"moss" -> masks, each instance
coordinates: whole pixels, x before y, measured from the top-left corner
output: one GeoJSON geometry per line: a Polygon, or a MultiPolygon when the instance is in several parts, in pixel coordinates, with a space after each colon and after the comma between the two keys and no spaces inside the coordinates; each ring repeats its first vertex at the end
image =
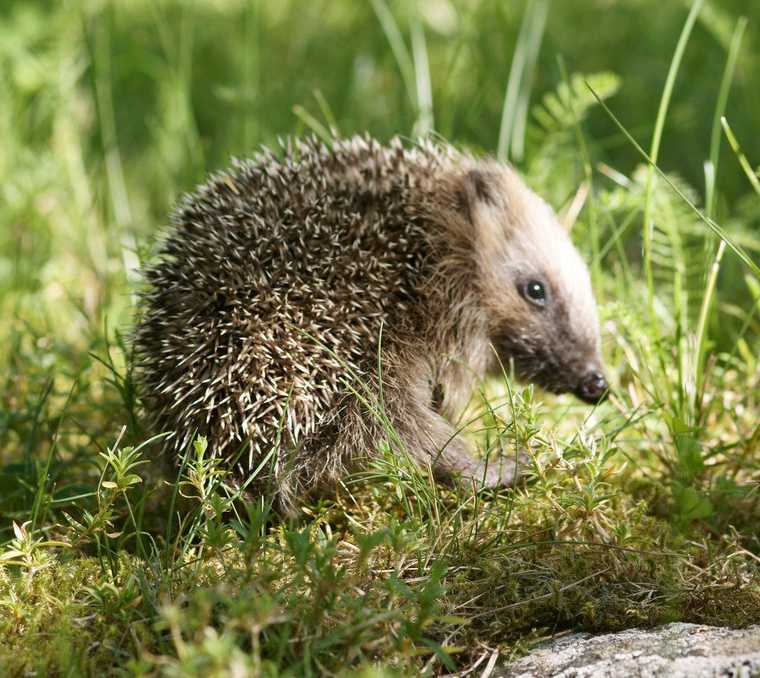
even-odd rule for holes
{"type": "Polygon", "coordinates": [[[19,567],[0,567],[1,661],[12,672],[92,674],[109,666],[164,672],[168,675],[221,675],[238,669],[272,674],[368,666],[379,661],[402,672],[417,671],[430,660],[441,667],[466,665],[483,645],[517,654],[529,646],[532,638],[564,629],[610,631],[682,620],[745,626],[760,619],[760,570],[755,559],[729,540],[713,545],[707,558],[704,547],[674,535],[668,525],[646,514],[639,503],[622,494],[581,519],[572,492],[580,492],[572,477],[558,470],[539,493],[526,490],[489,497],[460,496],[439,502],[436,525],[396,510],[395,478],[354,487],[351,509],[343,503],[343,495],[312,509],[312,520],[298,527],[253,518],[249,523],[223,518],[224,546],[214,549],[193,537],[184,555],[167,561],[161,548],[145,559],[121,551],[112,565],[73,551],[49,549],[43,567],[31,572],[19,567]],[[560,500],[569,508],[561,520],[544,507],[560,500]],[[602,524],[624,536],[603,541],[597,531],[602,524]]]}
{"type": "MultiPolygon", "coordinates": [[[[600,632],[679,620],[739,626],[760,622],[760,571],[757,511],[760,464],[757,280],[726,248],[706,324],[705,361],[697,360],[697,324],[717,244],[690,208],[660,180],[653,185],[629,147],[610,141],[609,119],[584,105],[568,116],[562,79],[551,69],[538,69],[522,168],[534,189],[560,208],[586,178],[584,166],[599,170],[572,235],[589,259],[601,306],[604,349],[614,396],[595,410],[516,386],[508,379],[482,385],[490,407],[476,397],[469,434],[484,448],[532,453],[526,484],[512,491],[473,493],[439,486],[403,460],[380,459],[369,474],[346,480],[334,495],[308,504],[300,522],[284,523],[268,511],[267,497],[243,502],[221,468],[206,460],[193,478],[161,463],[159,442],[148,443],[130,349],[122,335],[132,320],[134,254],[143,259],[174,198],[235,154],[294,130],[293,104],[319,103],[296,111],[308,128],[318,107],[345,134],[368,131],[378,138],[410,133],[419,107],[397,95],[398,67],[370,3],[99,2],[58,4],[48,12],[25,0],[4,0],[0,47],[0,172],[0,519],[0,675],[283,675],[398,676],[466,670],[497,650],[503,660],[528,650],[537,639],[571,628],[600,632]],[[650,305],[641,262],[640,219],[648,209],[652,218],[654,295],[650,305]]],[[[470,147],[489,149],[502,116],[503,86],[510,69],[502,45],[516,43],[522,16],[504,3],[479,3],[469,11],[431,17],[423,2],[421,46],[429,51],[436,125],[447,138],[470,147]]],[[[594,3],[552,3],[546,44],[560,44],[572,69],[617,68],[622,87],[610,105],[637,128],[650,123],[665,71],[686,11],[679,3],[605,3],[605,31],[580,42],[574,29],[599,10],[594,3]],[[632,33],[644,48],[618,49],[632,33]]],[[[699,187],[710,127],[732,21],[725,8],[701,19],[709,31],[695,31],[683,59],[673,112],[702,129],[668,123],[660,158],[699,187]]],[[[734,157],[723,154],[711,206],[679,177],[671,177],[694,204],[708,207],[730,238],[756,252],[757,199],[734,157]]],[[[760,98],[747,96],[760,56],[749,40],[744,43],[733,96],[744,88],[743,105],[725,111],[753,167],[759,160],[752,130],[760,98]]]]}

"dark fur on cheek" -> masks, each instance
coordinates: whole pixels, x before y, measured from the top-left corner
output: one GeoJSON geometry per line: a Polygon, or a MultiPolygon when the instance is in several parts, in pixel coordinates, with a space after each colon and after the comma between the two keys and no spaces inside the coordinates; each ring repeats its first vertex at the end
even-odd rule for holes
{"type": "Polygon", "coordinates": [[[575,342],[560,328],[553,328],[545,332],[519,333],[503,331],[493,342],[500,359],[506,368],[512,361],[517,376],[521,381],[534,383],[552,393],[558,394],[576,391],[581,375],[577,366],[585,362],[579,357],[584,353],[580,346],[575,342]]]}

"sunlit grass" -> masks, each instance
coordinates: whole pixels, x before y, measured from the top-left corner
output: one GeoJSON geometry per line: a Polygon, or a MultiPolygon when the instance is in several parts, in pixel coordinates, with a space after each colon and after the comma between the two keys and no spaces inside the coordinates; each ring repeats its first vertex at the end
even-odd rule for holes
{"type": "MultiPolygon", "coordinates": [[[[743,625],[760,621],[758,482],[760,478],[760,301],[756,122],[760,114],[751,79],[760,61],[752,42],[760,17],[752,7],[745,22],[728,3],[580,3],[419,2],[325,3],[137,2],[87,2],[48,9],[37,3],[8,1],[0,12],[0,175],[0,569],[0,670],[76,675],[114,672],[183,675],[321,675],[381,666],[390,675],[450,672],[524,651],[538,638],[567,628],[607,630],[674,620],[743,625]],[[200,439],[177,467],[158,456],[160,443],[145,426],[127,337],[134,312],[140,262],[148,259],[173,201],[212,170],[283,134],[369,131],[381,139],[433,131],[474,150],[509,157],[557,210],[570,205],[583,183],[589,190],[572,232],[591,264],[601,306],[605,357],[613,390],[610,401],[592,410],[568,397],[552,398],[505,378],[481,385],[460,425],[491,455],[529,452],[528,483],[515,490],[484,492],[440,487],[405,458],[389,425],[374,466],[305,506],[301,522],[282,521],[266,497],[248,497],[200,439]],[[577,34],[602,14],[606,25],[580,44],[577,34]]],[[[383,421],[382,396],[357,389],[383,421]]]]}

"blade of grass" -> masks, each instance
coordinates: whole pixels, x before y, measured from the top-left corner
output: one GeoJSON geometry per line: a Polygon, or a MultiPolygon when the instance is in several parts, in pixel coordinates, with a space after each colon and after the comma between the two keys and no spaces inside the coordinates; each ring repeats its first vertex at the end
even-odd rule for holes
{"type": "Polygon", "coordinates": [[[335,117],[324,95],[320,89],[315,89],[313,94],[317,102],[323,117],[335,135],[339,136],[339,126],[335,117]]]}
{"type": "MultiPolygon", "coordinates": [[[[719,90],[712,126],[709,161],[712,168],[712,176],[717,178],[720,150],[721,128],[722,120],[725,114],[730,88],[734,78],[735,69],[742,40],[748,21],[746,17],[741,17],[737,22],[730,43],[729,52],[719,90]]],[[[714,181],[706,181],[706,190],[705,211],[708,217],[714,217],[715,185],[714,181]]]]}
{"type": "MultiPolygon", "coordinates": [[[[711,135],[710,158],[706,167],[706,184],[705,213],[710,218],[714,217],[715,195],[715,184],[717,175],[720,151],[720,131],[734,74],[742,38],[747,25],[747,18],[741,17],[737,22],[730,43],[729,52],[720,87],[714,115],[711,135]]],[[[721,240],[711,267],[698,319],[696,334],[695,386],[694,395],[697,399],[693,406],[697,404],[701,408],[704,392],[704,359],[708,321],[713,305],[720,266],[725,249],[725,242],[721,240]]]]}
{"type": "MultiPolygon", "coordinates": [[[[529,97],[530,78],[537,57],[543,33],[548,5],[547,0],[532,0],[525,10],[513,56],[506,88],[497,147],[497,157],[501,162],[508,159],[510,149],[513,145],[516,132],[521,98],[529,97]]],[[[527,116],[527,105],[525,109],[527,116]]]]}
{"type": "Polygon", "coordinates": [[[383,30],[399,69],[409,100],[416,105],[417,99],[414,83],[415,70],[413,62],[396,21],[385,0],[371,0],[371,4],[383,30]]]}
{"type": "MultiPolygon", "coordinates": [[[[52,437],[44,467],[39,471],[38,476],[37,489],[31,514],[31,531],[33,532],[37,525],[42,507],[43,500],[47,487],[48,476],[59,438],[61,424],[66,416],[69,407],[71,403],[73,394],[78,386],[78,381],[74,380],[70,388],[61,412],[57,420],[55,431],[52,437]]],[[[41,401],[44,404],[52,389],[53,383],[53,379],[51,378],[41,401]]]]}
{"type": "Polygon", "coordinates": [[[600,261],[601,263],[597,213],[594,193],[593,170],[591,158],[574,104],[573,97],[573,90],[563,58],[558,56],[558,65],[562,79],[567,88],[567,104],[570,109],[574,122],[574,130],[582,161],[582,165],[589,196],[588,205],[589,224],[592,246],[592,275],[595,289],[602,290],[601,272],[600,261]]]}
{"type": "Polygon", "coordinates": [[[652,264],[652,232],[654,227],[653,212],[655,177],[653,166],[657,164],[664,127],[676,79],[685,49],[702,4],[704,0],[695,0],[692,6],[679,38],[670,66],[661,98],[649,153],[651,160],[650,170],[647,178],[645,198],[643,226],[643,255],[645,275],[647,290],[647,305],[652,325],[656,328],[656,316],[654,308],[654,284],[652,264]]]}
{"type": "Polygon", "coordinates": [[[434,129],[432,89],[427,47],[422,25],[419,20],[415,18],[411,25],[412,51],[413,55],[416,87],[417,119],[414,128],[415,136],[425,136],[434,129]]]}
{"type": "Polygon", "coordinates": [[[244,3],[242,22],[243,20],[244,42],[245,48],[243,52],[242,63],[244,90],[244,108],[245,112],[242,123],[243,127],[243,147],[247,150],[252,148],[259,133],[259,122],[256,112],[256,102],[261,90],[261,51],[262,32],[260,28],[260,17],[261,9],[259,3],[244,3]]]}
{"type": "Polygon", "coordinates": [[[760,196],[760,182],[756,173],[752,168],[746,156],[742,150],[725,116],[721,118],[721,124],[731,147],[755,192],[760,196]]]}
{"type": "Polygon", "coordinates": [[[525,149],[525,139],[530,99],[530,95],[534,85],[536,66],[545,29],[549,6],[549,0],[539,0],[536,4],[528,47],[525,74],[516,105],[515,118],[511,136],[511,142],[512,158],[516,161],[523,161],[525,149]]]}
{"type": "Polygon", "coordinates": [[[99,129],[102,135],[107,180],[114,218],[121,231],[132,223],[132,215],[117,132],[112,89],[110,33],[106,24],[106,17],[100,16],[94,34],[94,52],[92,56],[94,63],[95,79],[94,77],[99,129]]]}
{"type": "Polygon", "coordinates": [[[32,429],[25,442],[23,455],[25,470],[28,474],[32,472],[34,450],[37,440],[37,436],[40,425],[40,421],[43,409],[53,389],[54,383],[54,378],[51,374],[47,379],[41,395],[36,404],[34,410],[32,417],[32,429]]]}
{"type": "Polygon", "coordinates": [[[711,266],[699,317],[696,336],[697,352],[695,363],[695,397],[697,406],[701,403],[704,389],[704,359],[706,340],[706,328],[715,294],[720,266],[726,245],[725,241],[720,241],[718,248],[711,266]]]}
{"type": "Polygon", "coordinates": [[[296,116],[306,127],[310,129],[323,141],[329,144],[333,142],[333,137],[329,130],[302,106],[296,105],[292,107],[292,111],[296,116]]]}
{"type": "Polygon", "coordinates": [[[735,254],[753,273],[756,277],[760,278],[760,268],[740,245],[736,243],[734,239],[730,238],[723,228],[716,222],[699,209],[650,157],[595,91],[586,83],[592,93],[602,108],[619,130],[632,145],[646,162],[656,171],[659,176],[684,203],[689,206],[698,218],[719,238],[725,241],[728,248],[732,250],[735,254]]]}

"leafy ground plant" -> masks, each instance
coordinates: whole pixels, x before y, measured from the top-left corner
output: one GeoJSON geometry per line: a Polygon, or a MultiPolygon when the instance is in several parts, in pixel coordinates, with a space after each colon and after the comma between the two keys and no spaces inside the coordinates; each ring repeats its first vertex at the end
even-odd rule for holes
{"type": "Polygon", "coordinates": [[[760,58],[748,39],[760,26],[758,11],[734,2],[633,3],[579,2],[259,3],[233,1],[48,4],[8,0],[0,11],[0,128],[4,139],[0,163],[0,340],[0,675],[394,676],[487,672],[549,635],[569,629],[612,630],[679,620],[731,625],[760,623],[760,542],[757,529],[760,469],[759,273],[760,181],[753,164],[760,156],[752,124],[760,115],[752,78],[760,58]],[[334,495],[308,501],[299,520],[283,521],[266,497],[248,497],[213,452],[213,442],[198,437],[176,466],[161,457],[161,435],[145,430],[128,333],[139,283],[136,273],[175,198],[228,158],[285,133],[367,130],[377,135],[432,133],[516,162],[534,188],[575,224],[574,237],[589,259],[600,302],[612,397],[594,410],[514,384],[509,373],[480,387],[460,424],[486,454],[528,452],[527,483],[513,490],[446,489],[407,459],[390,429],[371,468],[344,481],[334,495]],[[580,48],[575,29],[604,15],[604,30],[580,48]],[[620,50],[622,39],[639,41],[641,50],[620,50]]]}

